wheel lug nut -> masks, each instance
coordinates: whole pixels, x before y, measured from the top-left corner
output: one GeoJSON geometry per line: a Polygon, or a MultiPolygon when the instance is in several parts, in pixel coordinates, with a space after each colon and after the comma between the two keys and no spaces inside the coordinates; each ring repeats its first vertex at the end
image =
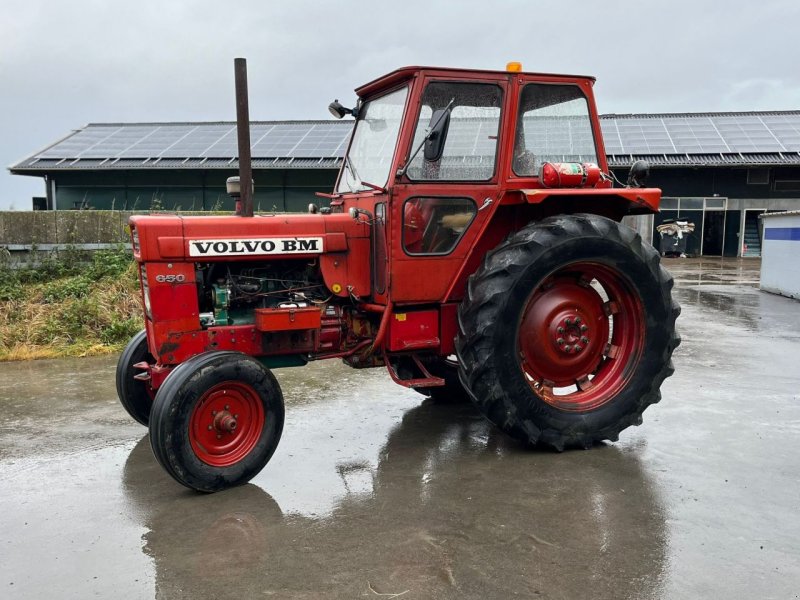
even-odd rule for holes
{"type": "Polygon", "coordinates": [[[567,326],[571,326],[572,324],[572,320],[571,318],[567,318],[566,320],[565,318],[565,323],[567,326]]]}
{"type": "Polygon", "coordinates": [[[588,344],[589,343],[589,339],[585,336],[581,338],[581,342],[584,344],[588,344]]]}
{"type": "Polygon", "coordinates": [[[567,346],[564,347],[564,349],[567,353],[571,353],[572,351],[572,346],[567,345],[567,346]]]}
{"type": "Polygon", "coordinates": [[[574,348],[576,353],[582,351],[583,348],[579,345],[575,345],[575,347],[574,348]]]}
{"type": "Polygon", "coordinates": [[[579,316],[575,318],[575,324],[577,325],[581,323],[581,316],[580,318],[579,316]]]}
{"type": "Polygon", "coordinates": [[[558,338],[557,340],[557,344],[563,346],[565,342],[566,341],[562,338],[558,338]]]}
{"type": "Polygon", "coordinates": [[[557,331],[559,334],[563,334],[565,331],[564,327],[559,326],[557,329],[557,331]]]}

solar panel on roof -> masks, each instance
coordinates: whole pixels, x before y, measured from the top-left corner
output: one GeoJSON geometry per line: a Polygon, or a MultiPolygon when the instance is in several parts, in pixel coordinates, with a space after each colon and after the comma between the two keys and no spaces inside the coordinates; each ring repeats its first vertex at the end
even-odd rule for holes
{"type": "MultiPolygon", "coordinates": [[[[800,153],[800,112],[781,113],[611,116],[602,118],[601,122],[607,154],[649,155],[680,156],[695,155],[699,165],[715,156],[741,162],[741,158],[730,159],[734,154],[745,153],[751,156],[761,153],[764,161],[784,160],[777,153],[800,153]]],[[[128,168],[161,157],[182,165],[224,166],[239,153],[234,123],[166,123],[162,124],[91,124],[23,162],[44,169],[47,165],[80,166],[119,164],[128,168]],[[184,162],[186,158],[199,159],[184,162]]],[[[251,127],[253,158],[275,166],[291,164],[296,159],[309,166],[325,158],[335,159],[342,156],[352,131],[352,122],[301,122],[253,123],[251,127]]],[[[477,121],[473,127],[453,136],[450,143],[460,154],[490,156],[494,145],[477,121]]],[[[557,144],[567,152],[571,145],[583,146],[591,141],[587,133],[553,126],[546,130],[532,130],[545,137],[548,144],[557,144]]],[[[797,156],[785,160],[797,162],[797,156]]]]}

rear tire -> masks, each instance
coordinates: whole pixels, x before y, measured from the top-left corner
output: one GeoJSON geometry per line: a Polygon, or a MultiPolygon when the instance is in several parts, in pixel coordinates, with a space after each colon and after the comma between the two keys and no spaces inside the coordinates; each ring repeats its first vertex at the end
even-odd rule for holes
{"type": "Polygon", "coordinates": [[[134,379],[135,374],[142,373],[132,366],[143,361],[151,364],[155,363],[155,359],[149,352],[145,330],[142,330],[132,338],[120,356],[116,370],[116,389],[121,404],[132,418],[141,424],[147,427],[155,393],[148,383],[134,379]]]}
{"type": "Polygon", "coordinates": [[[632,230],[612,220],[594,215],[555,216],[530,225],[515,233],[487,255],[480,269],[470,278],[467,293],[459,310],[459,333],[456,340],[461,380],[482,413],[509,435],[530,444],[540,443],[561,450],[567,447],[588,447],[601,440],[616,440],[623,429],[640,424],[642,411],[660,399],[659,386],[674,371],[670,357],[680,341],[674,325],[681,308],[671,299],[672,278],[660,264],[658,253],[632,230]]]}
{"type": "Polygon", "coordinates": [[[150,442],[157,460],[175,480],[189,488],[203,492],[214,492],[246,483],[261,471],[273,455],[281,436],[284,420],[284,403],[280,388],[273,374],[253,358],[238,352],[209,352],[192,358],[173,370],[159,389],[155,399],[150,421],[150,442]]]}

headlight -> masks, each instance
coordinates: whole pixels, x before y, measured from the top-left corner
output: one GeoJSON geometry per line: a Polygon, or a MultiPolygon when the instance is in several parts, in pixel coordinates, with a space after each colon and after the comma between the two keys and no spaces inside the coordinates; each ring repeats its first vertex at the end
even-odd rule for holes
{"type": "Polygon", "coordinates": [[[146,265],[140,265],[140,277],[142,289],[145,312],[148,319],[152,320],[152,316],[149,292],[149,288],[146,267],[146,265]]]}
{"type": "Polygon", "coordinates": [[[139,255],[140,253],[140,243],[138,229],[134,227],[132,230],[132,249],[134,254],[139,255]]]}

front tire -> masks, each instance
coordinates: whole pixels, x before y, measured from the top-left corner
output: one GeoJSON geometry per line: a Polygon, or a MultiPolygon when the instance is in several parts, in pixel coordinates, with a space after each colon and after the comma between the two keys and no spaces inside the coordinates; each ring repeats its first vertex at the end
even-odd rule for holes
{"type": "Polygon", "coordinates": [[[140,381],[133,378],[142,371],[135,370],[134,365],[141,362],[156,363],[149,351],[147,342],[146,331],[142,330],[131,339],[119,358],[116,370],[116,387],[119,400],[123,407],[133,419],[147,427],[155,393],[147,381],[140,381]]]}
{"type": "Polygon", "coordinates": [[[284,403],[280,388],[274,376],[255,359],[239,352],[209,352],[192,358],[173,370],[159,389],[154,402],[150,422],[150,442],[157,460],[174,479],[189,488],[203,492],[214,492],[246,483],[261,471],[273,455],[281,436],[284,420],[284,403]]]}
{"type": "Polygon", "coordinates": [[[524,227],[487,255],[480,269],[470,278],[467,294],[459,310],[459,332],[456,342],[462,383],[485,416],[509,435],[530,444],[540,443],[561,450],[567,447],[588,447],[601,440],[616,440],[623,429],[640,424],[642,411],[660,399],[659,386],[673,371],[671,356],[680,341],[674,325],[681,308],[671,299],[672,278],[660,264],[658,253],[627,226],[597,215],[556,216],[524,227]]]}

